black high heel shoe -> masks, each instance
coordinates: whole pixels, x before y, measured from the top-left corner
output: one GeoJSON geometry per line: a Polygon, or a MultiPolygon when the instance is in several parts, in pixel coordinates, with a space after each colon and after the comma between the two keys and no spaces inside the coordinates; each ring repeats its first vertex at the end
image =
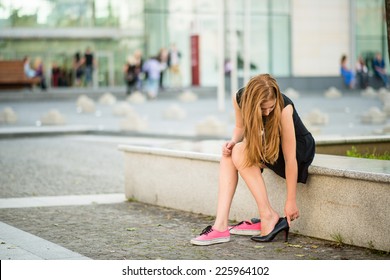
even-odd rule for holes
{"type": "Polygon", "coordinates": [[[263,236],[257,235],[258,236],[253,236],[252,235],[251,240],[258,242],[269,242],[273,240],[277,235],[279,233],[282,231],[285,231],[285,242],[287,242],[288,241],[289,225],[287,221],[287,218],[280,218],[279,220],[272,231],[267,235],[263,236]]]}

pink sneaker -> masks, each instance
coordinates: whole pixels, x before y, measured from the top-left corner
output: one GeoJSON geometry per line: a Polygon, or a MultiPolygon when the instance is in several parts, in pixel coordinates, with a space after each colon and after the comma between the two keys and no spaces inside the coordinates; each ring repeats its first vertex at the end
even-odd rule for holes
{"type": "Polygon", "coordinates": [[[198,237],[191,239],[191,243],[195,245],[209,245],[227,242],[230,241],[230,234],[229,230],[228,230],[221,232],[216,230],[211,227],[213,226],[207,226],[201,233],[198,237]]]}
{"type": "Polygon", "coordinates": [[[242,235],[256,235],[260,234],[261,228],[261,223],[260,219],[254,218],[253,218],[249,221],[243,221],[235,225],[229,226],[229,229],[231,234],[242,235]]]}

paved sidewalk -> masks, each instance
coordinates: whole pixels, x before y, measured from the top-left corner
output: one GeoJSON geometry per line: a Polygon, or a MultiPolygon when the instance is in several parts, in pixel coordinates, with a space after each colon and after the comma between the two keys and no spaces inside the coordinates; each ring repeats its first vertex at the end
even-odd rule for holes
{"type": "MultiPolygon", "coordinates": [[[[119,119],[111,114],[111,108],[99,106],[100,116],[78,114],[75,108],[76,97],[69,97],[59,100],[48,99],[25,102],[9,100],[0,102],[0,110],[5,106],[13,106],[20,114],[20,123],[10,126],[0,126],[0,206],[0,259],[88,259],[123,260],[162,259],[183,260],[187,259],[216,260],[229,259],[310,260],[314,259],[327,260],[351,259],[356,260],[390,260],[389,254],[312,238],[292,233],[288,244],[279,239],[272,243],[260,244],[252,241],[247,237],[233,236],[230,243],[205,247],[192,246],[188,241],[213,221],[212,217],[144,204],[134,201],[126,201],[124,195],[124,157],[117,148],[118,144],[130,144],[152,146],[170,146],[179,145],[187,138],[195,137],[194,125],[207,114],[216,114],[232,126],[230,111],[215,113],[216,101],[212,98],[202,98],[195,104],[182,104],[191,112],[185,121],[168,121],[161,118],[161,111],[176,100],[172,96],[137,106],[137,110],[149,116],[149,137],[135,137],[111,133],[107,135],[73,133],[71,127],[86,128],[104,126],[106,131],[117,131],[119,119]],[[51,127],[44,127],[49,133],[40,133],[34,123],[41,113],[57,104],[70,121],[64,131],[54,126],[55,135],[50,134],[51,127]],[[15,131],[28,133],[16,137],[15,131]]],[[[301,98],[302,112],[307,112],[311,109],[307,107],[321,101],[321,97],[301,98]]],[[[335,105],[327,104],[341,121],[343,108],[350,105],[338,101],[335,105]]],[[[355,133],[368,129],[357,122],[348,128],[355,133]]],[[[330,136],[341,132],[339,125],[327,127],[330,136]]],[[[360,109],[379,101],[370,99],[361,101],[360,109]]],[[[358,104],[358,96],[342,99],[358,104]]],[[[354,117],[347,114],[350,122],[354,117]]]]}
{"type": "MultiPolygon", "coordinates": [[[[46,93],[25,93],[21,92],[9,93],[0,92],[0,113],[5,107],[10,107],[18,114],[18,122],[12,125],[0,125],[0,134],[4,129],[13,130],[20,129],[33,131],[38,129],[91,130],[101,130],[101,132],[118,132],[124,117],[114,115],[113,111],[119,103],[126,100],[126,96],[118,88],[89,92],[84,89],[80,92],[76,89],[64,89],[58,92],[46,93]],[[65,117],[66,125],[62,126],[37,127],[37,123],[45,113],[52,109],[56,109],[65,117]],[[76,106],[77,98],[82,95],[87,95],[95,101],[96,109],[95,113],[79,113],[76,106]],[[117,103],[113,105],[104,105],[99,103],[99,99],[106,91],[116,95],[117,103]]],[[[226,94],[225,111],[219,111],[216,91],[212,89],[193,88],[195,89],[187,89],[197,95],[198,100],[191,102],[183,102],[178,98],[185,91],[161,92],[157,100],[151,100],[138,104],[130,104],[133,109],[146,123],[146,128],[138,132],[154,137],[197,137],[196,126],[204,122],[207,118],[212,117],[227,126],[224,137],[230,137],[234,124],[234,116],[230,96],[226,94]],[[165,116],[169,109],[172,115],[178,114],[173,106],[180,108],[185,114],[184,119],[170,119],[165,116]]],[[[326,117],[327,121],[324,125],[313,125],[312,130],[316,137],[338,137],[370,135],[375,135],[390,123],[384,123],[366,124],[361,121],[363,115],[372,107],[383,108],[383,104],[379,98],[362,97],[360,91],[345,91],[341,98],[332,99],[324,97],[324,92],[301,92],[299,97],[292,99],[302,119],[308,118],[314,110],[319,111],[322,115],[315,114],[318,119],[326,117]]]]}
{"type": "Polygon", "coordinates": [[[0,223],[0,235],[1,239],[0,254],[0,259],[3,260],[57,260],[59,259],[64,260],[78,260],[89,259],[79,254],[74,252],[51,242],[38,237],[1,222],[0,223]]]}

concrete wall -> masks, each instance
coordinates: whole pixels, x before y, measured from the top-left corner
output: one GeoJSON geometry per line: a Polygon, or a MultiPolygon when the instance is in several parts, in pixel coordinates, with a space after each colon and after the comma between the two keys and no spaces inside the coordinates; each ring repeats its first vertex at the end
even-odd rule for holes
{"type": "Polygon", "coordinates": [[[349,0],[343,0],[313,1],[311,0],[292,0],[292,54],[293,76],[334,76],[339,75],[340,59],[342,54],[346,54],[350,59],[350,40],[349,36],[350,32],[349,5],[349,0]]]}
{"type": "MultiPolygon", "coordinates": [[[[301,218],[294,222],[291,230],[300,234],[330,240],[335,240],[335,236],[341,237],[344,243],[381,250],[390,251],[390,207],[390,162],[373,160],[353,159],[353,168],[344,167],[351,163],[349,158],[332,156],[317,155],[310,169],[310,177],[306,185],[298,184],[297,198],[301,213],[301,218]],[[361,172],[368,163],[372,163],[370,172],[361,172]]],[[[125,155],[125,191],[127,199],[135,199],[142,202],[208,215],[214,216],[216,212],[219,156],[206,154],[130,146],[119,146],[125,155]]],[[[256,204],[241,178],[232,206],[230,218],[238,221],[258,216],[256,204]]],[[[282,217],[286,193],[285,181],[268,170],[264,170],[264,177],[271,202],[282,217]]]]}

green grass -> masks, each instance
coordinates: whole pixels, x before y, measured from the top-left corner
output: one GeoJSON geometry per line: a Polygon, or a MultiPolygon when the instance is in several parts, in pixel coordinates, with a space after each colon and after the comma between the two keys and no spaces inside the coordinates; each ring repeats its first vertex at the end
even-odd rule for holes
{"type": "Polygon", "coordinates": [[[375,148],[371,153],[369,150],[364,153],[362,153],[356,149],[357,148],[353,146],[352,145],[351,150],[347,150],[346,155],[350,157],[365,158],[370,159],[389,160],[390,160],[390,153],[386,151],[385,153],[381,154],[376,153],[376,152],[375,148]]]}
{"type": "Polygon", "coordinates": [[[340,233],[334,233],[336,234],[331,234],[331,238],[336,242],[336,246],[341,247],[344,243],[344,239],[341,235],[340,233]]]}

